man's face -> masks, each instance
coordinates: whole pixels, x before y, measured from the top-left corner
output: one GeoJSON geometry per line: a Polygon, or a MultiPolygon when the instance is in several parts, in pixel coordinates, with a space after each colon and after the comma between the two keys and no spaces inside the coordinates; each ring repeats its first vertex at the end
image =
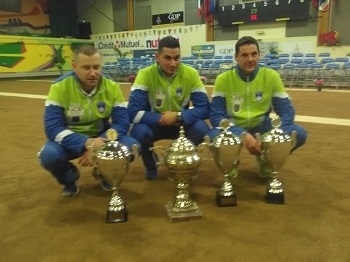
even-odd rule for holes
{"type": "Polygon", "coordinates": [[[179,66],[181,57],[179,48],[163,48],[162,52],[156,54],[156,59],[163,72],[166,76],[171,76],[175,74],[179,66]]]}
{"type": "Polygon", "coordinates": [[[98,53],[92,54],[94,55],[88,56],[83,54],[79,54],[73,62],[72,64],[73,68],[74,71],[81,82],[83,89],[89,92],[90,91],[97,85],[101,75],[101,55],[98,53]]]}
{"type": "Polygon", "coordinates": [[[238,54],[235,54],[235,59],[239,67],[244,75],[251,75],[254,71],[258,64],[258,62],[260,58],[260,54],[256,45],[254,44],[246,44],[248,45],[244,45],[240,46],[238,54]]]}

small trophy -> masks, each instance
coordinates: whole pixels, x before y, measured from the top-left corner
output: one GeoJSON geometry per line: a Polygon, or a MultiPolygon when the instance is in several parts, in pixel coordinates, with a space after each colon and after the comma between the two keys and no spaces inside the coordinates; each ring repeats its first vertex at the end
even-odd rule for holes
{"type": "Polygon", "coordinates": [[[188,189],[191,181],[196,176],[196,172],[201,162],[201,159],[198,154],[197,148],[185,136],[183,127],[181,125],[179,138],[172,143],[169,149],[165,150],[163,146],[157,146],[149,149],[156,153],[159,160],[171,173],[171,179],[175,182],[178,191],[174,201],[170,201],[165,204],[165,208],[171,221],[181,221],[202,218],[203,214],[196,202],[191,199],[188,189]],[[157,153],[158,149],[163,151],[159,154],[157,153]]]}
{"type": "Polygon", "coordinates": [[[219,190],[217,190],[215,200],[218,206],[222,207],[231,206],[236,206],[236,196],[232,182],[231,183],[232,178],[232,174],[237,174],[237,167],[239,163],[239,157],[240,153],[243,143],[241,137],[237,136],[230,131],[229,132],[230,122],[227,118],[221,121],[220,125],[223,129],[222,133],[214,139],[214,141],[210,144],[210,148],[213,154],[214,161],[218,167],[224,174],[224,181],[219,190]]]}
{"type": "MultiPolygon", "coordinates": [[[[108,223],[126,222],[128,218],[128,212],[127,214],[126,204],[122,198],[119,194],[119,188],[125,176],[129,171],[130,157],[131,153],[127,147],[116,141],[118,137],[118,132],[114,129],[108,129],[106,132],[106,136],[109,141],[107,143],[94,153],[96,159],[96,163],[95,168],[99,175],[107,182],[112,186],[112,196],[109,202],[106,219],[108,223]]],[[[136,151],[136,146],[132,149],[136,151]]]]}
{"type": "Polygon", "coordinates": [[[281,181],[277,178],[277,174],[288,158],[290,154],[291,150],[295,145],[296,141],[296,133],[294,130],[291,134],[291,136],[284,134],[280,128],[281,122],[278,117],[271,120],[271,122],[273,129],[268,132],[264,135],[256,134],[257,141],[261,146],[261,162],[264,163],[270,167],[272,171],[272,176],[269,181],[266,189],[265,200],[268,203],[281,204],[285,204],[285,199],[283,185],[281,181]]]}

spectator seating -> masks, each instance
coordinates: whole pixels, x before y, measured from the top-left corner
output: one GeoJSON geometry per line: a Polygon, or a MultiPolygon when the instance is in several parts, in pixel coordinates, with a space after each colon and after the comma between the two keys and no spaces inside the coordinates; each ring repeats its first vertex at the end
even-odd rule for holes
{"type": "Polygon", "coordinates": [[[318,58],[322,58],[329,57],[331,56],[329,52],[322,52],[318,54],[318,58]]]}
{"type": "Polygon", "coordinates": [[[294,59],[298,59],[296,58],[300,59],[303,59],[304,58],[304,54],[302,53],[296,52],[298,53],[292,53],[291,58],[294,59]]]}
{"type": "Polygon", "coordinates": [[[288,58],[289,59],[290,58],[290,54],[288,53],[280,53],[282,54],[278,54],[278,58],[288,58]]]}
{"type": "Polygon", "coordinates": [[[316,53],[306,53],[304,57],[307,58],[316,58],[316,53]]]}
{"type": "Polygon", "coordinates": [[[305,57],[303,62],[307,64],[312,64],[317,62],[317,61],[316,57],[305,57]]]}
{"type": "MultiPolygon", "coordinates": [[[[291,87],[300,86],[305,87],[310,86],[314,86],[314,80],[320,78],[324,80],[324,85],[337,88],[340,86],[350,86],[350,53],[342,57],[331,57],[330,53],[324,52],[320,53],[295,53],[267,54],[259,60],[259,64],[276,70],[280,74],[285,85],[291,87]]],[[[218,55],[205,55],[203,56],[185,56],[181,58],[182,62],[198,70],[199,74],[207,78],[207,83],[212,84],[214,83],[217,75],[232,68],[236,64],[233,55],[228,55],[224,56],[218,55]]],[[[127,81],[129,75],[136,75],[139,70],[155,62],[153,57],[141,57],[139,58],[120,58],[116,61],[112,62],[106,62],[102,67],[102,73],[109,76],[118,81],[127,81]]]]}

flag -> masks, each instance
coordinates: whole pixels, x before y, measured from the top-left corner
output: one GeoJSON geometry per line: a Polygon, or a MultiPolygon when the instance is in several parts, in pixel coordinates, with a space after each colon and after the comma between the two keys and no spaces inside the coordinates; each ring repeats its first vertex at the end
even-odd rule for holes
{"type": "Polygon", "coordinates": [[[319,0],[312,0],[312,5],[316,8],[320,7],[319,6],[319,0]]]}
{"type": "Polygon", "coordinates": [[[330,0],[319,0],[319,10],[325,12],[323,11],[328,11],[330,7],[330,0]]]}
{"type": "Polygon", "coordinates": [[[209,13],[212,15],[214,15],[215,11],[216,1],[214,0],[210,0],[209,7],[209,13]]]}
{"type": "Polygon", "coordinates": [[[198,16],[201,16],[202,15],[201,0],[198,0],[197,7],[197,12],[198,16]]]}
{"type": "Polygon", "coordinates": [[[207,22],[211,22],[209,21],[211,17],[210,12],[210,0],[204,0],[203,5],[203,7],[204,17],[207,22]]]}
{"type": "Polygon", "coordinates": [[[214,19],[215,9],[216,5],[216,1],[214,0],[204,0],[203,7],[204,16],[206,21],[207,22],[209,23],[213,21],[214,19]]]}

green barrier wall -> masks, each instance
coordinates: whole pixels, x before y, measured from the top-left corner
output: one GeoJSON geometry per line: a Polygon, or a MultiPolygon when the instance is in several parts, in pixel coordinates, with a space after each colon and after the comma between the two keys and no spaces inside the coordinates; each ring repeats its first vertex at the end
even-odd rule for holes
{"type": "Polygon", "coordinates": [[[47,74],[57,75],[65,71],[71,70],[71,63],[73,51],[76,46],[83,44],[93,44],[94,41],[78,39],[54,38],[30,37],[0,35],[0,77],[5,77],[25,75],[49,75],[47,74]]]}

